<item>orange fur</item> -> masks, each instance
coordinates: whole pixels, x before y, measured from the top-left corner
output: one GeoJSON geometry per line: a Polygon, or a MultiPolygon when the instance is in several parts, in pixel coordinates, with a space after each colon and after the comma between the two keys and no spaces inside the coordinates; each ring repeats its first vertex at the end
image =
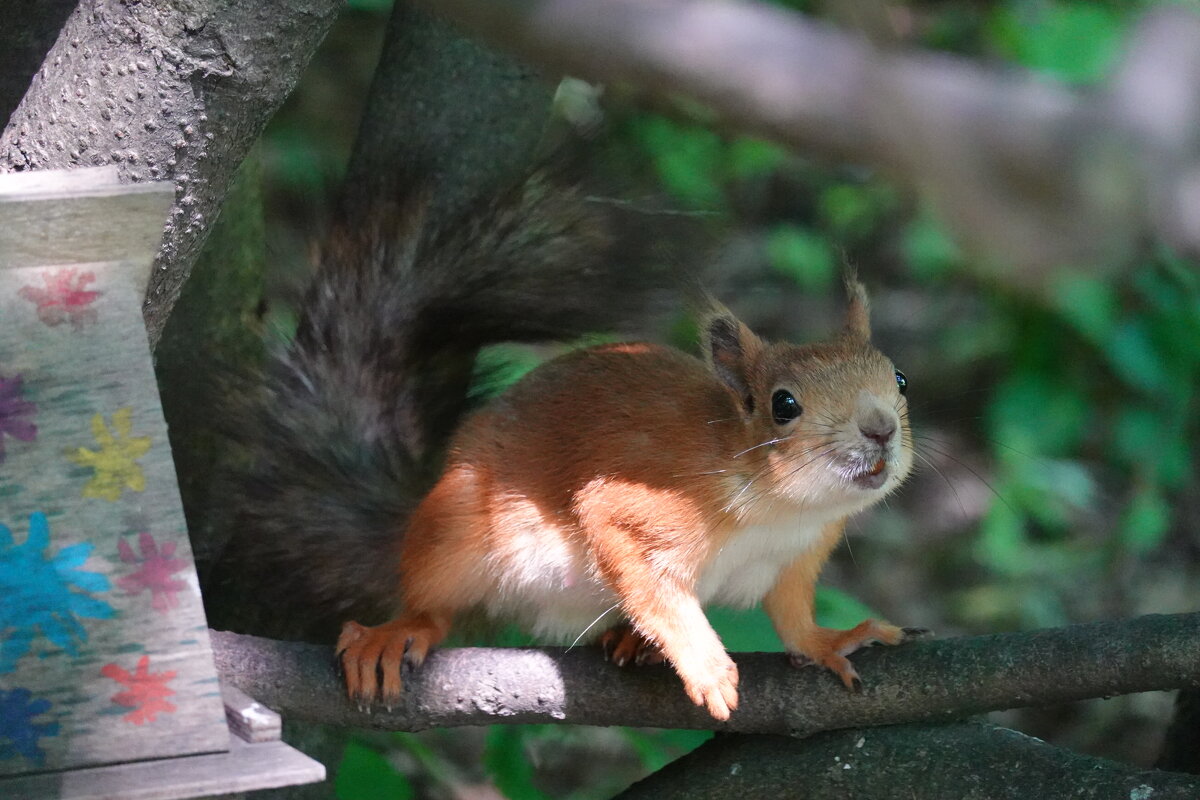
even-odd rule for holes
{"type": "Polygon", "coordinates": [[[828,343],[801,347],[763,342],[721,309],[707,321],[706,363],[668,348],[643,343],[603,345],[569,354],[540,367],[462,425],[454,438],[443,477],[415,511],[400,552],[401,616],[375,629],[348,623],[339,645],[350,691],[358,699],[394,701],[401,691],[400,662],[418,663],[446,634],[456,613],[472,608],[515,619],[536,633],[569,639],[612,617],[631,626],[606,638],[622,660],[666,658],[679,675],[690,698],[721,720],[737,707],[737,670],[702,612],[705,602],[763,603],[789,652],[827,666],[850,685],[858,678],[844,656],[871,639],[896,644],[904,632],[872,621],[844,634],[815,626],[812,595],[819,570],[841,535],[845,517],[881,498],[904,478],[911,466],[911,444],[891,363],[868,344],[866,294],[854,283],[846,331],[828,343]],[[803,409],[796,419],[779,423],[772,411],[774,394],[788,390],[803,409]]]}

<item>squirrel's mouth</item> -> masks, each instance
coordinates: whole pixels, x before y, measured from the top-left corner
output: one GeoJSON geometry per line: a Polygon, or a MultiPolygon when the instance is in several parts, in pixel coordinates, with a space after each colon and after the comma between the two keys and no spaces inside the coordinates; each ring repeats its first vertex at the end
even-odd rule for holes
{"type": "Polygon", "coordinates": [[[849,476],[852,483],[861,488],[869,490],[879,489],[886,481],[889,476],[886,459],[880,458],[869,466],[862,467],[855,471],[849,476]]]}

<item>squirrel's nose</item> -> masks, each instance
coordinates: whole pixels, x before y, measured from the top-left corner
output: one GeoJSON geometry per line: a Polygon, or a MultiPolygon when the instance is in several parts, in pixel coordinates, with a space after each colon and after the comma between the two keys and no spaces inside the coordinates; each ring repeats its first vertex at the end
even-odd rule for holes
{"type": "Polygon", "coordinates": [[[882,447],[886,447],[895,434],[896,428],[894,422],[881,420],[870,424],[859,423],[859,429],[863,436],[877,443],[882,447]]]}

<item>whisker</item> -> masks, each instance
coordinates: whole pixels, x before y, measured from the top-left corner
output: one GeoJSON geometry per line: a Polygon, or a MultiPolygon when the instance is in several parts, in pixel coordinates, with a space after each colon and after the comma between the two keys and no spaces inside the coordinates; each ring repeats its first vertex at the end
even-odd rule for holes
{"type": "Polygon", "coordinates": [[[698,476],[721,474],[729,471],[726,469],[718,469],[709,471],[690,473],[674,474],[673,477],[676,478],[698,476]]]}
{"type": "Polygon", "coordinates": [[[955,462],[972,474],[982,484],[1002,503],[1015,515],[1019,517],[1020,515],[1014,507],[981,475],[973,468],[965,462],[949,453],[932,446],[928,442],[924,442],[924,447],[936,454],[955,462]]]}
{"type": "Polygon", "coordinates": [[[742,497],[752,484],[755,476],[751,476],[746,483],[738,493],[723,510],[725,513],[729,513],[741,497],[742,497]]]}
{"type": "Polygon", "coordinates": [[[946,484],[950,490],[959,506],[964,518],[968,516],[966,509],[956,488],[949,479],[939,467],[922,453],[914,449],[913,454],[938,475],[946,484]]]}
{"type": "Polygon", "coordinates": [[[565,652],[569,652],[582,640],[584,636],[606,616],[615,609],[619,607],[619,602],[614,604],[603,612],[578,635],[565,652]]]}
{"type": "Polygon", "coordinates": [[[732,458],[738,458],[743,455],[754,450],[762,447],[771,445],[790,440],[796,437],[793,435],[791,436],[774,438],[748,448],[733,455],[732,458]]]}

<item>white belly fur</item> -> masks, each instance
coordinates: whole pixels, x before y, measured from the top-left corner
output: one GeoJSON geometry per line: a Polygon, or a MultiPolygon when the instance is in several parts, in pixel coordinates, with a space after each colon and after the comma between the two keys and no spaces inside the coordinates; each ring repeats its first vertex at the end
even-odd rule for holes
{"type": "Polygon", "coordinates": [[[536,637],[547,641],[572,642],[587,631],[586,638],[592,638],[621,620],[615,595],[595,576],[580,542],[581,538],[570,523],[564,524],[543,514],[531,503],[513,500],[505,508],[506,546],[492,549],[493,555],[487,568],[497,589],[486,610],[494,616],[515,621],[536,637]]]}
{"type": "MultiPolygon", "coordinates": [[[[589,640],[623,619],[615,593],[596,576],[572,526],[560,524],[525,506],[518,511],[520,522],[510,517],[508,546],[497,551],[488,567],[498,590],[486,609],[493,615],[519,621],[532,635],[550,641],[572,642],[581,636],[589,640]]],[[[754,607],[772,587],[782,569],[818,541],[825,525],[845,513],[822,515],[786,515],[771,521],[749,526],[731,535],[722,548],[708,561],[695,587],[702,606],[714,603],[739,608],[754,607]]]]}
{"type": "Polygon", "coordinates": [[[748,608],[756,605],[773,586],[781,570],[802,553],[817,543],[824,527],[839,516],[796,516],[788,515],[770,522],[749,526],[734,534],[708,562],[697,583],[697,594],[702,604],[716,603],[736,608],[748,608]]]}

